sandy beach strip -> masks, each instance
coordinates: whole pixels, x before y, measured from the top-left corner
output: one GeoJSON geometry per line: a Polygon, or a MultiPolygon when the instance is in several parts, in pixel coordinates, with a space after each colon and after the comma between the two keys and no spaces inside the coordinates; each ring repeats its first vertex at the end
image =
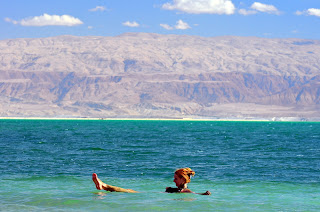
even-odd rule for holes
{"type": "Polygon", "coordinates": [[[178,118],[180,117],[174,118],[107,118],[97,118],[77,117],[63,117],[65,118],[57,117],[0,117],[0,120],[89,120],[103,120],[107,121],[111,120],[120,121],[255,121],[259,122],[262,121],[264,122],[273,121],[269,119],[248,119],[218,118],[178,118]]]}

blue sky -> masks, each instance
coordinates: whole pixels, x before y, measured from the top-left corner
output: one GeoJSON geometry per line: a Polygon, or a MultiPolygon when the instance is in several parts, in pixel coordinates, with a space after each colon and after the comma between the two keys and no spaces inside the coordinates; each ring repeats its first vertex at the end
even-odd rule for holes
{"type": "Polygon", "coordinates": [[[242,36],[252,36],[272,38],[293,38],[320,39],[320,0],[211,0],[62,0],[0,0],[0,39],[48,37],[61,35],[94,36],[115,36],[127,32],[143,32],[165,34],[178,34],[195,35],[209,37],[229,35],[242,36]]]}

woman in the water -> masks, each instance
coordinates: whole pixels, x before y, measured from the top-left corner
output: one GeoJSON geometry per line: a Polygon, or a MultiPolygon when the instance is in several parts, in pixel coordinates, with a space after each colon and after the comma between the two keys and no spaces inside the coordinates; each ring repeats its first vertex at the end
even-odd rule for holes
{"type": "MultiPolygon", "coordinates": [[[[182,168],[176,170],[174,176],[174,180],[172,181],[176,183],[177,188],[168,187],[166,188],[166,192],[171,193],[194,193],[189,188],[188,190],[187,185],[191,180],[191,176],[195,176],[195,172],[189,168],[182,168]]],[[[139,193],[137,191],[130,189],[126,189],[110,185],[104,183],[98,178],[96,173],[93,173],[92,178],[92,179],[95,184],[97,189],[100,190],[104,190],[114,192],[115,192],[139,193]]],[[[204,192],[206,193],[200,193],[198,194],[205,195],[209,195],[212,193],[209,191],[204,192]]]]}

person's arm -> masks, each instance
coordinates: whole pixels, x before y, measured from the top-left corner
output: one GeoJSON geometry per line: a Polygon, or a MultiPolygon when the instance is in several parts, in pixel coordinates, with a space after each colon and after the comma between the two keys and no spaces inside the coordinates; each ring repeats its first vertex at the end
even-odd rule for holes
{"type": "Polygon", "coordinates": [[[209,191],[204,192],[206,193],[198,193],[196,194],[203,195],[211,195],[211,192],[209,191]]]}
{"type": "Polygon", "coordinates": [[[184,189],[180,192],[183,193],[193,193],[201,195],[211,195],[211,192],[209,191],[204,192],[206,193],[197,193],[193,192],[189,189],[184,189]]]}

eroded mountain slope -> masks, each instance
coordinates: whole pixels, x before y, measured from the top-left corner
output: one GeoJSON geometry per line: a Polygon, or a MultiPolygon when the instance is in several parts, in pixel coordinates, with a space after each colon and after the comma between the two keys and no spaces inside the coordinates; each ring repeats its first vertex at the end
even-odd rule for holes
{"type": "Polygon", "coordinates": [[[319,117],[320,87],[320,42],[315,40],[285,39],[267,39],[251,37],[220,37],[208,38],[193,36],[147,34],[142,33],[129,33],[114,37],[84,37],[64,36],[47,38],[6,40],[0,41],[0,116],[18,116],[69,117],[73,116],[98,117],[251,117],[295,116],[300,117],[319,117]]]}

